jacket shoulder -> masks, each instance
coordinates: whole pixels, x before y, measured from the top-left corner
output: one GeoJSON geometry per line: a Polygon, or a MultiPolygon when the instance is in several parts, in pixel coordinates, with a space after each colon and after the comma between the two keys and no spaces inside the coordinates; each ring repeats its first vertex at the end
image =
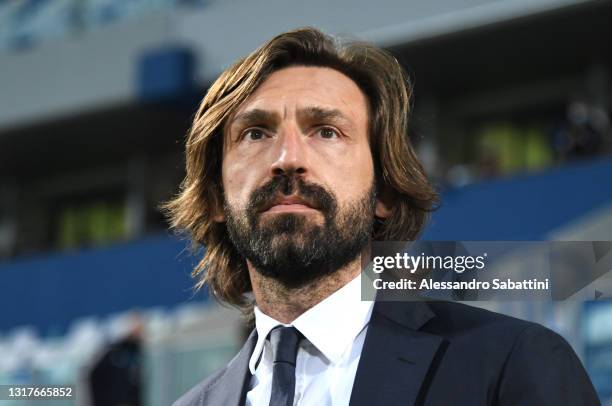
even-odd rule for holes
{"type": "Polygon", "coordinates": [[[173,403],[172,406],[190,406],[203,405],[204,395],[207,390],[211,387],[216,384],[226,371],[227,367],[224,367],[217,371],[207,378],[202,381],[192,388],[186,393],[173,403]]]}
{"type": "Polygon", "coordinates": [[[253,330],[242,348],[226,366],[220,369],[204,380],[199,383],[178,399],[172,406],[202,406],[205,404],[220,404],[218,400],[210,400],[216,396],[226,396],[228,390],[234,390],[236,382],[243,384],[245,374],[248,370],[248,361],[256,340],[256,330],[253,330]],[[220,392],[216,389],[222,389],[220,392]]]}
{"type": "Polygon", "coordinates": [[[600,401],[587,373],[578,357],[570,345],[563,337],[549,329],[532,322],[527,328],[523,329],[516,339],[505,364],[501,379],[498,394],[499,403],[503,405],[532,404],[581,405],[601,405],[600,401]]]}
{"type": "Polygon", "coordinates": [[[482,371],[490,371],[493,397],[499,405],[553,404],[558,405],[596,405],[600,404],[592,384],[580,361],[569,343],[559,334],[539,324],[463,304],[450,302],[438,302],[429,304],[436,315],[426,327],[428,331],[444,336],[450,344],[447,356],[452,353],[455,360],[469,360],[469,364],[482,371]]]}

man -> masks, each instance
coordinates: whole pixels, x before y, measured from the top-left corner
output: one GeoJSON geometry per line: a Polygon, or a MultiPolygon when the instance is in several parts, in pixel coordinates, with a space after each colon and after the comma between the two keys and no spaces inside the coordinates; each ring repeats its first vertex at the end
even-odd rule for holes
{"type": "Polygon", "coordinates": [[[411,89],[397,60],[381,49],[361,43],[340,44],[317,30],[306,28],[279,35],[225,71],[208,91],[197,113],[186,144],[187,174],[178,197],[167,206],[175,228],[187,230],[196,244],[206,245],[206,253],[193,274],[200,276],[198,287],[207,284],[217,298],[254,313],[256,327],[237,356],[222,370],[195,387],[176,402],[176,406],[215,405],[584,405],[599,404],[594,390],[574,352],[560,336],[538,325],[459,304],[439,302],[369,302],[360,300],[360,260],[373,240],[412,240],[417,237],[436,198],[407,137],[411,89]]]}
{"type": "Polygon", "coordinates": [[[141,389],[142,342],[143,340],[144,326],[138,314],[133,314],[129,331],[126,336],[109,345],[95,362],[89,374],[90,393],[92,406],[141,406],[141,389]]]}

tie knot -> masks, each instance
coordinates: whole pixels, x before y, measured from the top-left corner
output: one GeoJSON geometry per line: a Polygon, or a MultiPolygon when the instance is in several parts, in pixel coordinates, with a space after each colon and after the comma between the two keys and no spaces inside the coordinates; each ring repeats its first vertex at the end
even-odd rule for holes
{"type": "Polygon", "coordinates": [[[302,336],[300,332],[294,327],[288,327],[280,326],[275,328],[271,331],[269,336],[274,356],[274,363],[281,362],[288,363],[295,366],[298,347],[302,336]]]}

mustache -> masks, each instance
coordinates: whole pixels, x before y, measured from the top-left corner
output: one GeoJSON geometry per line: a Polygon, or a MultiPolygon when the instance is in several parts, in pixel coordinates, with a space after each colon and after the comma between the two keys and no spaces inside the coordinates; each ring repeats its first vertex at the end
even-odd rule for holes
{"type": "Polygon", "coordinates": [[[325,213],[330,213],[334,212],[337,206],[335,197],[323,187],[317,184],[311,183],[307,183],[300,177],[283,175],[279,175],[274,177],[267,183],[253,191],[250,197],[247,209],[248,213],[259,213],[271,205],[278,197],[285,196],[295,195],[303,199],[311,206],[316,208],[325,213]]]}

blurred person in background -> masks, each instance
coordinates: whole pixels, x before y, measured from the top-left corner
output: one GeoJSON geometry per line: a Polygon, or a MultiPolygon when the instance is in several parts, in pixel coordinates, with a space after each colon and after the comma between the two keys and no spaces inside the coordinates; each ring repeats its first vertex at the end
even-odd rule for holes
{"type": "Polygon", "coordinates": [[[360,258],[367,253],[371,240],[415,240],[438,199],[416,156],[407,134],[412,88],[398,62],[385,51],[365,43],[342,43],[314,29],[304,28],[279,35],[225,71],[212,86],[199,107],[186,143],[187,173],[180,194],[166,205],[174,228],[187,231],[196,245],[204,245],[207,251],[195,271],[199,288],[206,284],[217,298],[255,315],[255,328],[237,356],[224,368],[198,385],[177,401],[176,406],[215,405],[389,405],[393,404],[462,405],[593,405],[600,404],[590,381],[571,347],[560,336],[539,325],[451,302],[372,302],[360,300],[360,258]]]}
{"type": "Polygon", "coordinates": [[[141,406],[141,381],[142,347],[144,324],[138,315],[133,315],[131,321],[128,333],[122,338],[110,344],[102,353],[92,367],[89,377],[89,383],[92,406],[141,406]]]}

